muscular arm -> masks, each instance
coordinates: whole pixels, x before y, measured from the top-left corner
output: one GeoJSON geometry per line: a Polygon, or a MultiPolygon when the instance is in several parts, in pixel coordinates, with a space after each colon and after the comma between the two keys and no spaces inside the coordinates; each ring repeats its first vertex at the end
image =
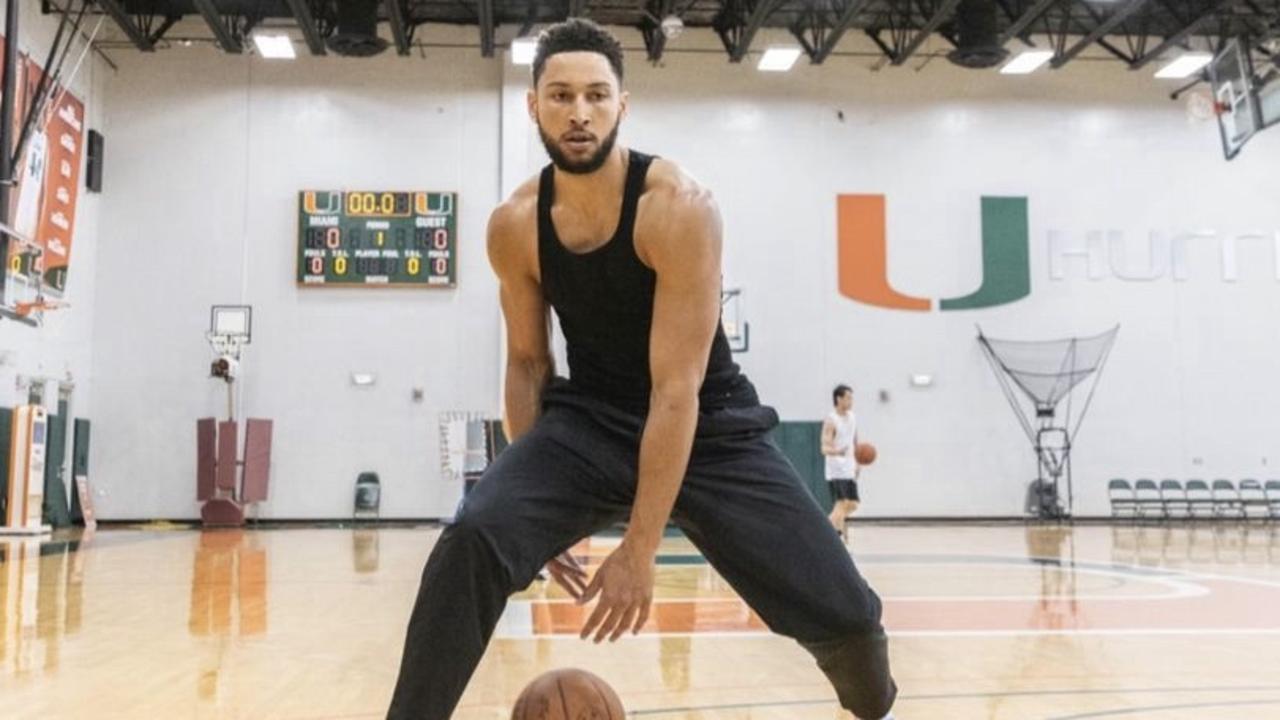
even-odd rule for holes
{"type": "Polygon", "coordinates": [[[720,215],[709,193],[697,188],[673,190],[665,205],[651,236],[659,240],[646,246],[646,259],[657,275],[650,343],[651,398],[648,416],[640,446],[637,494],[624,543],[630,543],[647,556],[655,554],[688,465],[698,414],[700,389],[720,315],[721,227],[720,215]]]}
{"type": "Polygon", "coordinates": [[[501,305],[506,327],[507,349],[504,392],[504,429],[509,441],[513,441],[530,429],[539,414],[541,392],[554,372],[554,364],[549,345],[548,310],[533,270],[532,243],[523,229],[528,224],[520,222],[520,211],[509,202],[495,210],[490,219],[487,236],[487,243],[490,262],[499,280],[501,305]]]}
{"type": "Polygon", "coordinates": [[[719,214],[709,195],[695,187],[686,186],[657,190],[649,200],[653,213],[642,211],[637,223],[637,253],[657,274],[650,342],[651,399],[640,447],[637,491],[626,535],[618,548],[604,561],[579,601],[588,602],[598,595],[601,599],[580,632],[583,639],[596,632],[595,641],[615,640],[627,629],[637,633],[647,620],[651,604],[656,551],[686,472],[698,418],[699,394],[719,317],[721,228],[719,214]]]}

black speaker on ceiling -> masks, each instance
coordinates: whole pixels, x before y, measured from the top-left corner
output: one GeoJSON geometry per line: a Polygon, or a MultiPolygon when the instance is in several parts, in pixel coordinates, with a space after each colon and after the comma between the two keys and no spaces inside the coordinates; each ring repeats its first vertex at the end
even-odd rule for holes
{"type": "Polygon", "coordinates": [[[104,139],[102,135],[94,129],[88,130],[87,148],[86,187],[93,192],[102,192],[102,185],[104,139]]]}
{"type": "Polygon", "coordinates": [[[369,57],[383,52],[388,47],[388,42],[377,35],[379,0],[337,0],[337,30],[327,41],[328,47],[338,55],[353,57],[369,57]]]}
{"type": "Polygon", "coordinates": [[[953,63],[967,68],[982,69],[996,66],[1010,53],[999,44],[998,10],[995,0],[960,0],[952,23],[957,37],[957,47],[948,54],[948,59],[953,63]]]}

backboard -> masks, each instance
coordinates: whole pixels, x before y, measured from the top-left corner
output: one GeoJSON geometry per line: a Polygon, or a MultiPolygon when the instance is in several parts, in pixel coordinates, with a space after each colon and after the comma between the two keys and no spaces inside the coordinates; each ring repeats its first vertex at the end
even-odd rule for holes
{"type": "Polygon", "coordinates": [[[248,344],[251,339],[251,323],[252,307],[245,305],[214,305],[211,309],[210,335],[240,337],[243,344],[248,344]]]}
{"type": "Polygon", "coordinates": [[[1217,104],[1219,124],[1224,153],[1227,159],[1233,159],[1243,146],[1262,126],[1258,101],[1253,85],[1253,69],[1248,44],[1242,39],[1236,39],[1229,42],[1208,66],[1214,99],[1217,104]]]}

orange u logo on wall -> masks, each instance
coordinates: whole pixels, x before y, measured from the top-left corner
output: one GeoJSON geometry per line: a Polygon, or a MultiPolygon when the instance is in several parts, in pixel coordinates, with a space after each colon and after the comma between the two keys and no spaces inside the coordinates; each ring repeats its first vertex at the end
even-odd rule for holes
{"type": "Polygon", "coordinates": [[[838,287],[840,294],[860,303],[885,308],[910,311],[950,310],[979,309],[1012,303],[1030,295],[1030,283],[1028,202],[1026,197],[981,197],[983,274],[982,284],[969,295],[937,300],[904,294],[892,287],[888,279],[888,238],[886,218],[886,196],[877,194],[842,194],[837,197],[838,287]]]}

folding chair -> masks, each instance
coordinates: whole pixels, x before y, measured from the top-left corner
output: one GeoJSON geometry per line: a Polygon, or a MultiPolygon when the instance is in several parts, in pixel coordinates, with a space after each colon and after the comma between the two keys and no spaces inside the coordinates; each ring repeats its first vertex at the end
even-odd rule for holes
{"type": "Polygon", "coordinates": [[[1243,518],[1243,509],[1238,491],[1232,482],[1226,479],[1218,479],[1213,481],[1211,490],[1213,502],[1214,516],[1219,517],[1228,516],[1238,518],[1243,518]]]}
{"type": "Polygon", "coordinates": [[[1241,479],[1239,486],[1239,494],[1241,505],[1241,514],[1246,518],[1252,518],[1265,519],[1269,517],[1269,502],[1262,485],[1257,479],[1241,479]]]}
{"type": "Polygon", "coordinates": [[[1268,511],[1270,519],[1280,519],[1280,480],[1269,480],[1265,482],[1264,493],[1268,503],[1268,511]]]}
{"type": "Polygon", "coordinates": [[[1117,478],[1109,481],[1108,486],[1108,495],[1110,503],[1112,517],[1136,517],[1136,502],[1132,486],[1127,480],[1117,478]]]}
{"type": "Polygon", "coordinates": [[[1149,479],[1138,479],[1134,485],[1137,516],[1141,518],[1154,517],[1165,518],[1163,501],[1158,487],[1155,482],[1149,479]]]}
{"type": "Polygon", "coordinates": [[[1194,479],[1186,481],[1185,490],[1189,519],[1210,518],[1214,517],[1214,501],[1208,484],[1202,480],[1194,479]]]}
{"type": "Polygon", "coordinates": [[[1181,483],[1174,479],[1165,479],[1160,482],[1159,489],[1165,515],[1168,518],[1186,518],[1189,514],[1189,506],[1185,492],[1181,483]]]}

